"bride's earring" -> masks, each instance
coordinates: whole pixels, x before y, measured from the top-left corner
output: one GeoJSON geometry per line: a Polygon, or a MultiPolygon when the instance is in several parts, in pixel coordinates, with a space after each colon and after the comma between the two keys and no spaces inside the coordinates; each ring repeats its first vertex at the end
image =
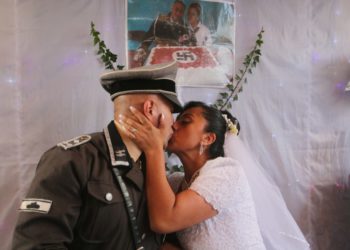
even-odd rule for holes
{"type": "Polygon", "coordinates": [[[205,147],[201,141],[199,152],[199,155],[202,155],[204,151],[205,147]]]}

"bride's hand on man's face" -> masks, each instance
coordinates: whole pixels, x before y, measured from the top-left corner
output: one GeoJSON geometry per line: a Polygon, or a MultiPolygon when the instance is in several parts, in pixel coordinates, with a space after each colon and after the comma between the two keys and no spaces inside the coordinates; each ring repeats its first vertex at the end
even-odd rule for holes
{"type": "Polygon", "coordinates": [[[133,140],[138,146],[142,151],[146,153],[154,150],[156,151],[163,150],[163,134],[162,130],[164,129],[164,115],[161,115],[159,123],[159,128],[155,127],[143,114],[134,108],[130,106],[131,115],[123,115],[119,116],[119,120],[118,120],[127,136],[133,140]]]}

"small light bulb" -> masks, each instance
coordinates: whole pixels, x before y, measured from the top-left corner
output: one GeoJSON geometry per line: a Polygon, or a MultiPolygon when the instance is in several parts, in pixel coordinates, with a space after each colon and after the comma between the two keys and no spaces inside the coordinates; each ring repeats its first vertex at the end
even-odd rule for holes
{"type": "MultiPolygon", "coordinates": [[[[349,81],[346,86],[345,89],[345,91],[350,91],[350,81],[349,81]]],[[[349,176],[349,178],[350,178],[350,177],[349,176]]]]}
{"type": "Polygon", "coordinates": [[[15,83],[15,80],[14,79],[10,77],[10,78],[7,79],[7,82],[11,84],[15,83]]]}

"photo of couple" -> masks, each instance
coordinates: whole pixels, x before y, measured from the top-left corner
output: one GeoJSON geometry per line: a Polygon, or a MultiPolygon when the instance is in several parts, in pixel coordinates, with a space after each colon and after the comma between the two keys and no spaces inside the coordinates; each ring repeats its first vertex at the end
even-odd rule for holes
{"type": "Polygon", "coordinates": [[[139,1],[128,1],[127,6],[127,16],[128,14],[127,31],[128,65],[130,68],[150,64],[155,64],[167,62],[175,60],[179,63],[179,75],[177,81],[179,85],[192,86],[222,86],[232,80],[234,69],[234,14],[235,10],[233,4],[225,1],[184,1],[180,0],[154,1],[139,1]],[[195,73],[201,75],[202,79],[194,78],[195,73]]]}

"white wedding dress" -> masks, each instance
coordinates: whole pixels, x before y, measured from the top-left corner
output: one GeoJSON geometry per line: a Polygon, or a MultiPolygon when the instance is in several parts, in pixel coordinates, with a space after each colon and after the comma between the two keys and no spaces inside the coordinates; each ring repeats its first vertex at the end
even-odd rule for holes
{"type": "MultiPolygon", "coordinates": [[[[213,160],[209,160],[200,170],[199,174],[190,185],[188,188],[196,192],[201,196],[218,211],[217,215],[198,224],[177,233],[179,241],[184,249],[193,250],[223,250],[227,249],[234,250],[261,250],[265,249],[259,228],[255,210],[254,203],[248,182],[242,167],[239,162],[230,158],[219,157],[213,160]]],[[[175,192],[185,183],[183,174],[177,173],[169,176],[169,181],[175,192]]]]}
{"type": "Polygon", "coordinates": [[[216,216],[184,230],[178,233],[178,237],[184,249],[193,250],[199,249],[204,250],[234,250],[242,249],[246,250],[253,249],[282,250],[309,250],[310,247],[303,234],[289,211],[279,190],[250,151],[238,136],[227,134],[224,147],[226,157],[221,157],[208,161],[200,170],[197,178],[188,186],[184,179],[183,173],[174,173],[167,178],[175,193],[180,189],[190,188],[200,195],[219,212],[216,216]]]}

